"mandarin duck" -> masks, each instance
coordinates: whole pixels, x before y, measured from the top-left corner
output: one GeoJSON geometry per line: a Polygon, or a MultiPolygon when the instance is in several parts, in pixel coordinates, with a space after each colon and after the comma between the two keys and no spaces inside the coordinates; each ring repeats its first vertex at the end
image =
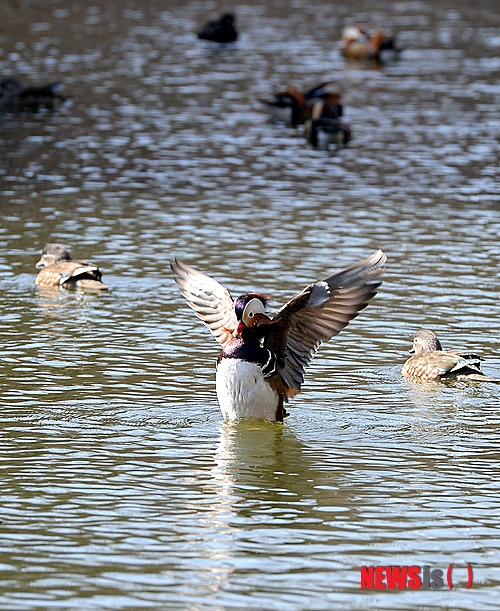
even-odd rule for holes
{"type": "Polygon", "coordinates": [[[343,27],[340,44],[341,54],[348,59],[361,60],[375,60],[379,62],[384,63],[397,60],[403,48],[398,46],[394,36],[391,37],[384,34],[379,28],[375,28],[373,32],[369,33],[362,27],[355,25],[343,27]]]}
{"type": "Polygon", "coordinates": [[[305,121],[304,128],[304,134],[309,143],[313,146],[324,149],[329,149],[333,147],[338,148],[345,146],[351,139],[351,131],[348,125],[343,122],[336,113],[335,108],[335,104],[332,109],[329,99],[318,100],[313,104],[310,118],[305,121]]]}
{"type": "Polygon", "coordinates": [[[72,289],[78,287],[83,289],[92,291],[99,290],[105,290],[108,288],[101,280],[102,274],[97,265],[86,261],[76,260],[71,259],[70,254],[66,248],[59,244],[49,244],[44,247],[40,260],[37,262],[36,267],[41,269],[36,278],[35,284],[42,287],[52,287],[59,286],[65,288],[72,289]]]}
{"type": "Polygon", "coordinates": [[[209,21],[197,34],[198,38],[220,43],[227,43],[236,41],[238,37],[238,33],[235,24],[235,18],[233,14],[229,13],[225,13],[217,20],[209,21]]]}
{"type": "Polygon", "coordinates": [[[341,148],[347,145],[351,138],[351,131],[348,125],[341,121],[329,119],[319,119],[315,120],[309,119],[304,126],[304,133],[308,142],[314,147],[327,150],[334,148],[341,148]]]}
{"type": "Polygon", "coordinates": [[[415,333],[413,340],[413,347],[409,353],[416,353],[406,361],[401,371],[403,376],[424,381],[438,381],[444,379],[459,380],[500,382],[500,380],[484,375],[480,368],[481,357],[461,350],[443,350],[440,342],[433,330],[422,329],[415,333]]]}
{"type": "Polygon", "coordinates": [[[328,111],[331,116],[328,118],[336,118],[343,115],[342,97],[339,93],[333,90],[331,85],[327,82],[323,82],[303,92],[299,91],[295,86],[289,86],[283,91],[279,92],[270,100],[262,100],[260,101],[268,107],[272,122],[281,123],[294,127],[303,124],[310,116],[315,102],[322,101],[328,107],[328,111]]]}
{"type": "Polygon", "coordinates": [[[260,293],[246,293],[233,300],[227,288],[211,277],[177,259],[171,265],[175,279],[189,305],[222,346],[216,369],[216,390],[220,408],[225,419],[260,418],[281,422],[286,414],[284,404],[299,392],[304,381],[305,372],[320,344],[329,340],[336,335],[364,308],[376,293],[381,281],[386,255],[380,249],[367,258],[320,281],[310,284],[300,293],[279,309],[272,319],[267,312],[268,297],[260,293]]]}
{"type": "Polygon", "coordinates": [[[0,81],[0,111],[13,112],[18,112],[26,110],[35,111],[42,107],[53,110],[69,98],[67,98],[57,93],[57,89],[62,85],[59,83],[53,83],[41,86],[34,86],[23,88],[17,79],[11,78],[6,78],[0,81]]]}

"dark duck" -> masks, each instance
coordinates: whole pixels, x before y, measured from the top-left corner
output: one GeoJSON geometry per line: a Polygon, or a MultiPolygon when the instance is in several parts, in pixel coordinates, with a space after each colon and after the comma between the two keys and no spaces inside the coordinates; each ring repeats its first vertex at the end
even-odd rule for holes
{"type": "Polygon", "coordinates": [[[259,418],[281,422],[286,414],[284,404],[299,392],[304,381],[305,372],[320,344],[329,340],[336,335],[365,307],[376,293],[381,281],[386,256],[380,249],[367,258],[320,281],[312,283],[287,303],[271,319],[267,310],[268,297],[259,293],[247,293],[233,300],[227,288],[211,277],[177,259],[171,265],[176,281],[189,305],[223,347],[217,362],[216,391],[224,419],[259,418]]]}
{"type": "Polygon", "coordinates": [[[34,111],[44,108],[51,110],[55,109],[68,99],[57,92],[61,85],[60,83],[52,83],[41,86],[36,86],[22,87],[19,81],[14,78],[6,78],[0,81],[0,111],[9,112],[34,111]]]}
{"type": "Polygon", "coordinates": [[[235,18],[233,14],[229,13],[224,13],[219,19],[208,22],[197,34],[199,39],[207,40],[220,43],[228,43],[236,41],[238,37],[238,33],[235,24],[235,18]]]}
{"type": "Polygon", "coordinates": [[[335,97],[331,98],[325,96],[323,99],[316,100],[312,106],[309,118],[305,121],[304,128],[304,134],[309,143],[313,146],[327,150],[333,147],[340,148],[348,144],[351,139],[351,128],[340,118],[343,112],[339,112],[339,106],[335,97]]]}

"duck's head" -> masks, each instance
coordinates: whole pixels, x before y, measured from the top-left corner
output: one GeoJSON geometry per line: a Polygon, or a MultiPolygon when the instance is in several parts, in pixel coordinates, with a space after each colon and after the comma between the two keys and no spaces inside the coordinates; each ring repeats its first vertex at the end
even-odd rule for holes
{"type": "Polygon", "coordinates": [[[369,38],[368,37],[366,30],[360,26],[356,25],[350,25],[344,27],[342,31],[341,38],[343,43],[348,44],[354,41],[361,40],[369,38]]]}
{"type": "Polygon", "coordinates": [[[235,23],[235,18],[234,14],[230,13],[224,13],[220,18],[220,23],[226,25],[231,26],[235,23]]]}
{"type": "Polygon", "coordinates": [[[409,353],[419,354],[423,352],[433,351],[438,350],[443,350],[439,340],[436,335],[432,330],[425,329],[421,329],[414,335],[413,342],[413,346],[409,353]]]}
{"type": "Polygon", "coordinates": [[[9,78],[5,78],[0,81],[0,96],[9,93],[20,90],[21,86],[18,80],[14,78],[10,77],[9,78]]]}
{"type": "Polygon", "coordinates": [[[72,260],[69,252],[62,244],[47,244],[43,249],[41,258],[36,264],[36,268],[41,268],[61,261],[68,260],[72,260]]]}
{"type": "Polygon", "coordinates": [[[234,306],[238,324],[234,334],[236,336],[240,335],[244,330],[264,324],[268,324],[272,321],[267,314],[267,310],[266,306],[268,299],[266,296],[256,293],[247,293],[237,298],[234,306]]]}

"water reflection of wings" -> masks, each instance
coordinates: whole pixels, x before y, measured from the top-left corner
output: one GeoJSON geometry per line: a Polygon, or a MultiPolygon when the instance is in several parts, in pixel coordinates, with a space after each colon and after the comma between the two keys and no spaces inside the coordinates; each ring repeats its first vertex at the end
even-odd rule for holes
{"type": "Polygon", "coordinates": [[[338,493],[340,471],[321,471],[315,468],[308,456],[307,447],[299,441],[291,430],[277,423],[256,420],[232,424],[227,422],[221,426],[218,445],[214,457],[215,464],[212,475],[219,488],[219,510],[229,518],[252,516],[252,522],[267,522],[280,520],[290,524],[298,518],[303,525],[304,521],[321,521],[316,511],[318,507],[331,502],[331,498],[338,493]]]}

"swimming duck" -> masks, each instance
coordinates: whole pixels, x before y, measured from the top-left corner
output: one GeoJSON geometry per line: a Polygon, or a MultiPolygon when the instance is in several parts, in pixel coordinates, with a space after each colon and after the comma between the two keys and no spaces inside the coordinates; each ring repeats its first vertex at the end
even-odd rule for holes
{"type": "Polygon", "coordinates": [[[440,341],[432,330],[422,329],[415,333],[413,340],[413,347],[409,353],[416,353],[406,361],[401,371],[402,375],[425,381],[438,381],[444,379],[499,382],[500,380],[484,375],[480,368],[481,357],[461,350],[443,350],[440,341]]]}
{"type": "Polygon", "coordinates": [[[336,117],[342,116],[343,112],[342,99],[341,95],[333,89],[331,84],[327,82],[323,82],[303,92],[293,86],[289,86],[284,90],[275,94],[271,100],[261,100],[268,108],[273,122],[280,122],[295,127],[302,124],[310,117],[314,103],[320,101],[327,103],[330,111],[336,117]]]}
{"type": "Polygon", "coordinates": [[[233,14],[229,13],[225,13],[217,20],[210,21],[199,31],[197,35],[199,39],[209,40],[214,42],[223,43],[227,43],[236,41],[238,37],[238,33],[235,24],[235,18],[233,14]]]}
{"type": "Polygon", "coordinates": [[[348,144],[351,139],[351,130],[346,124],[338,120],[326,119],[311,120],[306,121],[304,132],[306,138],[311,145],[318,148],[328,150],[334,148],[341,148],[348,144]]]}
{"type": "Polygon", "coordinates": [[[387,257],[380,249],[367,258],[320,281],[311,284],[287,303],[271,318],[267,311],[268,297],[260,293],[250,292],[239,296],[234,302],[227,288],[211,277],[177,259],[171,265],[174,277],[189,305],[222,346],[216,368],[216,392],[224,419],[259,418],[282,422],[285,415],[284,402],[290,400],[300,391],[305,372],[320,344],[329,340],[343,329],[367,304],[376,293],[387,257]]]}
{"type": "Polygon", "coordinates": [[[0,111],[13,112],[19,112],[25,110],[35,111],[42,107],[52,110],[68,99],[68,98],[56,93],[61,85],[60,83],[53,83],[41,86],[33,86],[23,88],[18,80],[14,78],[6,78],[0,81],[0,111]]]}
{"type": "Polygon", "coordinates": [[[36,278],[35,284],[42,287],[52,287],[59,286],[70,289],[78,287],[87,290],[105,290],[108,288],[101,280],[102,274],[97,265],[86,261],[76,260],[72,260],[70,254],[66,248],[60,244],[47,244],[43,249],[41,259],[37,262],[36,267],[41,269],[36,278]]]}
{"type": "Polygon", "coordinates": [[[313,146],[324,149],[329,149],[333,147],[338,148],[345,146],[351,139],[351,131],[348,125],[341,120],[338,116],[335,102],[331,102],[327,99],[316,100],[312,107],[310,118],[305,121],[304,128],[304,134],[309,143],[313,146]]]}
{"type": "Polygon", "coordinates": [[[343,27],[342,34],[340,43],[341,47],[341,54],[346,58],[358,60],[376,60],[382,63],[386,63],[397,59],[403,49],[397,45],[395,36],[386,36],[379,28],[375,28],[373,32],[369,33],[363,28],[357,25],[343,27]]]}

